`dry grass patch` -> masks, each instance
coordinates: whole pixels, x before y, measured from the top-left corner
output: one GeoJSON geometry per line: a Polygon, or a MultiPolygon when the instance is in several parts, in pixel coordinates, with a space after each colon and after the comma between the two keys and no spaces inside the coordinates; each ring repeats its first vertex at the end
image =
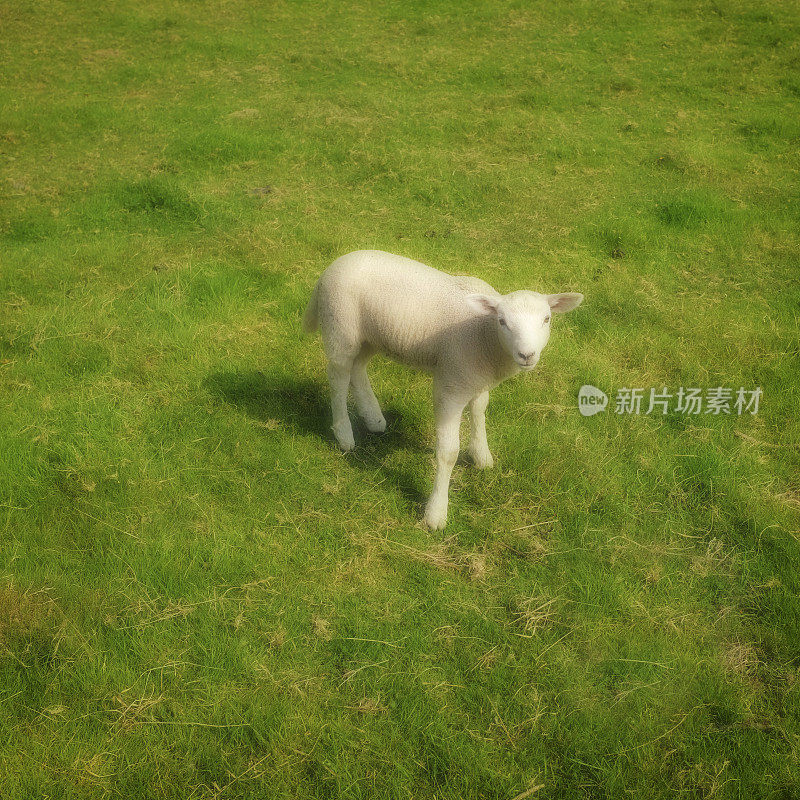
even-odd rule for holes
{"type": "Polygon", "coordinates": [[[280,649],[285,643],[287,639],[287,631],[281,626],[273,631],[269,638],[270,647],[274,649],[280,649]]]}
{"type": "Polygon", "coordinates": [[[357,705],[352,708],[362,715],[367,716],[373,716],[388,713],[388,707],[383,703],[380,694],[376,697],[365,697],[360,700],[357,705]]]}
{"type": "Polygon", "coordinates": [[[333,637],[333,632],[331,628],[331,623],[326,619],[316,614],[314,614],[311,621],[313,633],[317,637],[325,641],[330,641],[333,637]]]}
{"type": "MultiPolygon", "coordinates": [[[[116,771],[116,759],[112,753],[102,752],[87,758],[77,759],[74,764],[78,784],[86,787],[91,791],[99,791],[101,785],[114,778],[116,771]]],[[[102,790],[104,795],[107,790],[102,790]]]]}
{"type": "Polygon", "coordinates": [[[7,647],[13,641],[26,638],[35,632],[45,628],[55,615],[56,609],[55,603],[48,595],[48,589],[32,590],[22,590],[11,580],[0,588],[0,645],[7,647]]]}
{"type": "Polygon", "coordinates": [[[391,541],[387,539],[374,537],[360,537],[379,542],[384,548],[398,547],[413,560],[430,566],[442,572],[456,573],[476,582],[483,582],[492,576],[494,568],[490,555],[485,550],[475,551],[468,551],[461,548],[457,545],[458,535],[454,534],[440,541],[436,542],[426,549],[417,548],[398,541],[391,541]]]}
{"type": "Polygon", "coordinates": [[[800,489],[792,489],[777,495],[777,498],[780,502],[785,504],[794,509],[800,510],[800,489]]]}
{"type": "Polygon", "coordinates": [[[465,565],[466,557],[456,546],[457,536],[452,535],[436,543],[426,550],[415,548],[405,545],[401,545],[405,551],[412,559],[432,566],[438,570],[461,572],[465,565]]]}
{"type": "Polygon", "coordinates": [[[753,676],[757,669],[759,662],[756,652],[751,644],[740,640],[737,640],[726,643],[724,647],[722,655],[722,662],[726,672],[732,672],[744,678],[749,678],[753,676]]]}
{"type": "Polygon", "coordinates": [[[733,558],[732,554],[726,549],[722,541],[716,538],[712,538],[709,542],[704,553],[700,555],[696,556],[692,559],[692,570],[698,575],[702,577],[706,577],[713,573],[729,572],[732,565],[733,558]]]}
{"type": "Polygon", "coordinates": [[[512,619],[522,632],[515,635],[527,638],[533,638],[540,632],[551,625],[559,607],[559,599],[543,594],[528,598],[518,598],[511,602],[510,614],[512,619]]]}
{"type": "Polygon", "coordinates": [[[114,699],[115,706],[113,710],[117,715],[114,725],[121,730],[131,730],[138,725],[153,720],[148,711],[164,701],[164,695],[152,696],[145,696],[131,699],[122,696],[130,690],[126,690],[123,694],[117,695],[114,699]]]}

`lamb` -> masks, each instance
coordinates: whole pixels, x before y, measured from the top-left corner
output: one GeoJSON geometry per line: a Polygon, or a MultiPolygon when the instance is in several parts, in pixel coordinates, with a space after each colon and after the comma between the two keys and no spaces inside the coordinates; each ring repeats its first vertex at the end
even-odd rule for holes
{"type": "Polygon", "coordinates": [[[349,452],[355,444],[347,407],[348,393],[351,388],[357,409],[370,432],[385,432],[386,422],[367,375],[367,363],[377,352],[432,374],[436,433],[436,466],[433,489],[424,511],[424,521],[431,529],[443,529],[447,518],[450,477],[459,452],[460,423],[464,409],[469,406],[471,429],[469,453],[477,468],[491,468],[494,462],[486,439],[485,414],[491,389],[510,376],[534,369],[549,338],[551,313],[569,312],[583,301],[581,293],[543,294],[524,290],[501,295],[479,278],[449,275],[411,259],[381,251],[355,251],[338,258],[324,271],[313,290],[302,324],[306,332],[320,329],[327,358],[334,434],[341,449],[349,452]]]}

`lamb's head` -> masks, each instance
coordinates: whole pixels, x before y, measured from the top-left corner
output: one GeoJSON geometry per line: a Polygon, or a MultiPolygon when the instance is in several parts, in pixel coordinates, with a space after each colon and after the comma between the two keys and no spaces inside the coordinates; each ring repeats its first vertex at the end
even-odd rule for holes
{"type": "Polygon", "coordinates": [[[470,294],[467,299],[472,308],[482,314],[493,316],[496,321],[500,341],[512,359],[522,370],[532,370],[538,362],[542,351],[549,340],[551,314],[571,311],[583,301],[583,295],[578,293],[544,294],[522,290],[499,296],[480,294],[470,294]]]}

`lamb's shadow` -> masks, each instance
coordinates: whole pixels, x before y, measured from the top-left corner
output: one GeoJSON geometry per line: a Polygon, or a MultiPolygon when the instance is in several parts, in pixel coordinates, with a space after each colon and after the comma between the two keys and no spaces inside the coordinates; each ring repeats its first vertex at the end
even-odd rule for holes
{"type": "MultiPolygon", "coordinates": [[[[338,449],[331,430],[329,393],[327,386],[308,379],[282,373],[274,374],[251,370],[214,373],[207,378],[206,384],[212,394],[240,409],[250,417],[260,422],[269,424],[274,420],[300,434],[317,436],[334,449],[338,449]]],[[[383,408],[387,423],[386,433],[380,434],[368,433],[352,408],[351,413],[357,448],[344,456],[349,464],[365,471],[383,473],[403,494],[412,504],[419,505],[425,500],[425,489],[412,472],[386,465],[387,455],[398,450],[406,450],[424,458],[429,447],[417,428],[405,418],[401,411],[393,407],[383,408]]]]}

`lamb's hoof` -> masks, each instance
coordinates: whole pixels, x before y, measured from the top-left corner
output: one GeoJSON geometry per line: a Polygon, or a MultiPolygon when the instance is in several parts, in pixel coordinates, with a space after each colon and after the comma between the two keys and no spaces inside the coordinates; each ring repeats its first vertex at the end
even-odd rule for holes
{"type": "Polygon", "coordinates": [[[377,420],[365,420],[365,424],[369,432],[374,433],[384,433],[387,425],[384,417],[381,417],[377,420]]]}
{"type": "Polygon", "coordinates": [[[348,452],[354,449],[355,445],[352,429],[346,430],[338,429],[334,425],[333,431],[337,441],[343,452],[348,452]]]}
{"type": "Polygon", "coordinates": [[[494,464],[492,454],[487,450],[484,452],[476,452],[470,451],[470,456],[475,467],[482,470],[492,468],[494,464]]]}
{"type": "Polygon", "coordinates": [[[423,519],[424,524],[431,530],[440,530],[445,527],[447,519],[447,511],[446,507],[443,509],[427,506],[423,519]]]}

